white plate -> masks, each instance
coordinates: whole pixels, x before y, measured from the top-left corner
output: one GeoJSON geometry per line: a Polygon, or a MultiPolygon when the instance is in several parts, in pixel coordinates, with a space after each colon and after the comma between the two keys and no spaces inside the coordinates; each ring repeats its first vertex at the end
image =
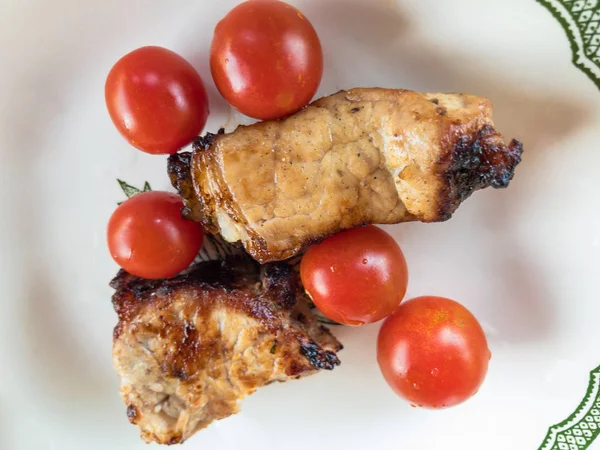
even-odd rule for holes
{"type": "MultiPolygon", "coordinates": [[[[462,406],[442,411],[415,410],[392,393],[380,375],[375,359],[376,326],[334,329],[345,345],[340,368],[304,380],[266,387],[244,401],[242,413],[212,425],[185,443],[188,449],[353,448],[401,449],[537,449],[550,426],[570,416],[587,390],[590,371],[600,363],[600,91],[593,81],[573,65],[570,44],[560,22],[535,0],[473,1],[301,0],[293,1],[312,21],[321,37],[325,55],[325,72],[319,95],[355,86],[401,87],[425,91],[462,91],[486,96],[494,100],[496,125],[504,135],[524,141],[525,156],[508,191],[481,191],[468,200],[449,222],[434,225],[412,224],[388,227],[405,250],[411,274],[408,297],[432,293],[455,298],[471,309],[485,327],[493,354],[489,374],[479,394],[462,406]]],[[[106,73],[120,56],[141,45],[158,44],[175,50],[193,62],[209,88],[212,113],[206,130],[214,131],[227,121],[228,108],[215,90],[208,68],[207,54],[214,24],[234,5],[234,1],[66,0],[2,1],[0,12],[1,267],[0,446],[3,450],[58,449],[145,449],[136,429],[127,422],[111,360],[111,332],[116,321],[107,284],[117,269],[105,247],[105,225],[117,202],[124,198],[115,178],[140,186],[147,179],[155,189],[169,188],[164,159],[134,150],[117,134],[105,110],[103,89],[106,73]]],[[[598,1],[560,1],[598,9],[598,1]]]]}

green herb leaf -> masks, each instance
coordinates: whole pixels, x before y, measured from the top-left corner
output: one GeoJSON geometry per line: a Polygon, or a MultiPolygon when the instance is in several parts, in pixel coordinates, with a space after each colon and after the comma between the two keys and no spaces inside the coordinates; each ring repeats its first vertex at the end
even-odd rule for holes
{"type": "Polygon", "coordinates": [[[131,197],[143,191],[135,187],[130,185],[124,181],[117,179],[117,181],[125,194],[129,199],[131,197]]]}
{"type": "MultiPolygon", "coordinates": [[[[129,198],[139,193],[143,192],[147,192],[152,190],[150,185],[148,181],[145,182],[142,190],[131,185],[122,180],[118,179],[116,179],[127,198],[129,198]]],[[[118,205],[122,204],[124,202],[118,202],[118,205]]]]}
{"type": "Polygon", "coordinates": [[[198,261],[220,260],[225,259],[229,256],[237,256],[242,257],[247,255],[241,248],[225,241],[221,236],[205,234],[203,246],[198,257],[198,261]]]}
{"type": "Polygon", "coordinates": [[[317,318],[317,321],[323,324],[330,325],[343,325],[327,318],[319,314],[316,314],[317,318]]]}
{"type": "Polygon", "coordinates": [[[314,310],[313,312],[317,319],[317,321],[323,324],[330,325],[343,325],[329,319],[323,315],[321,311],[317,309],[315,303],[310,300],[309,300],[307,305],[309,309],[314,310]]]}

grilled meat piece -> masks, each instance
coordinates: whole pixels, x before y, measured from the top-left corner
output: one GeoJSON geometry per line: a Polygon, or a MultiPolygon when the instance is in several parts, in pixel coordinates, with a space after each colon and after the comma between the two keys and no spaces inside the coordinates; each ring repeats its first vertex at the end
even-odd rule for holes
{"type": "Polygon", "coordinates": [[[241,241],[249,254],[261,263],[285,259],[297,254],[309,245],[339,231],[367,223],[389,224],[415,220],[430,222],[448,220],[457,208],[472,192],[489,186],[500,188],[507,186],[521,157],[522,144],[514,140],[507,145],[493,126],[491,104],[486,98],[460,94],[423,94],[411,91],[372,88],[344,91],[317,100],[298,113],[282,120],[261,122],[250,126],[240,126],[231,134],[209,135],[196,142],[193,154],[174,154],[169,160],[169,171],[173,184],[186,200],[186,217],[200,221],[212,234],[220,233],[229,242],[241,241]]]}
{"type": "Polygon", "coordinates": [[[280,263],[261,267],[248,258],[236,260],[203,262],[196,265],[186,274],[167,280],[144,280],[121,271],[110,285],[116,289],[112,302],[120,319],[114,331],[113,363],[121,380],[121,393],[127,407],[127,415],[131,423],[138,425],[143,439],[164,444],[180,443],[215,420],[226,417],[239,411],[238,401],[262,386],[274,381],[284,381],[315,373],[321,369],[333,369],[339,362],[336,354],[342,347],[326,328],[318,323],[308,306],[308,300],[299,285],[296,274],[288,265],[280,263]]]}

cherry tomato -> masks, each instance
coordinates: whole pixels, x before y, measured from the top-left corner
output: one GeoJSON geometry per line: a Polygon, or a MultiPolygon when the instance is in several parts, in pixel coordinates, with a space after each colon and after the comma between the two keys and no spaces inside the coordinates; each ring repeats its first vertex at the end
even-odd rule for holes
{"type": "Polygon", "coordinates": [[[398,306],[403,298],[407,288],[408,274],[406,262],[401,250],[392,237],[379,228],[370,225],[342,232],[310,247],[302,258],[300,270],[303,285],[315,304],[326,317],[339,323],[350,325],[361,325],[378,321],[393,312],[398,306]]]}
{"type": "Polygon", "coordinates": [[[396,393],[416,406],[440,408],[456,405],[468,399],[478,391],[486,375],[491,354],[488,348],[486,337],[477,319],[464,307],[455,301],[446,298],[429,296],[418,298],[405,302],[383,323],[378,336],[377,358],[383,376],[396,393]]]}
{"type": "Polygon", "coordinates": [[[320,41],[312,25],[302,13],[292,6],[282,1],[266,0],[253,0],[242,3],[230,11],[216,26],[210,52],[210,67],[217,88],[229,103],[246,115],[263,120],[279,118],[298,111],[310,101],[319,86],[323,70],[323,59],[320,41]]]}
{"type": "Polygon", "coordinates": [[[107,232],[108,244],[111,255],[116,262],[128,272],[139,277],[151,279],[168,278],[176,275],[189,266],[200,250],[203,240],[203,230],[200,224],[184,219],[181,214],[183,203],[178,195],[167,192],[152,191],[137,194],[124,202],[116,209],[109,220],[107,232]]]}
{"type": "Polygon", "coordinates": [[[134,147],[151,154],[171,154],[187,144],[203,130],[209,111],[207,94],[200,76],[192,66],[183,57],[165,48],[150,46],[140,48],[122,57],[112,68],[106,80],[105,89],[105,99],[110,116],[117,129],[134,147]]]}

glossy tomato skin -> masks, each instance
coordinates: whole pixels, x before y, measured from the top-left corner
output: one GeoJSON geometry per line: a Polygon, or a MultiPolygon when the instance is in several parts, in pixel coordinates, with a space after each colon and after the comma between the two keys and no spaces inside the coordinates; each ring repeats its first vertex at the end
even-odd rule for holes
{"type": "Polygon", "coordinates": [[[400,303],[406,291],[408,279],[408,271],[403,253],[393,238],[384,231],[372,225],[367,225],[339,233],[308,249],[301,262],[301,278],[305,289],[321,312],[330,319],[340,323],[357,326],[378,321],[394,311],[400,303]]]}
{"type": "Polygon", "coordinates": [[[112,257],[123,269],[132,274],[143,278],[152,279],[168,278],[176,275],[189,266],[200,250],[203,240],[203,230],[200,224],[184,219],[181,214],[183,203],[181,197],[170,192],[152,191],[137,194],[119,205],[110,218],[107,230],[108,247],[112,257]]]}
{"type": "Polygon", "coordinates": [[[240,4],[231,10],[216,26],[210,52],[210,67],[216,86],[226,100],[244,114],[262,120],[279,118],[296,112],[308,103],[314,95],[320,83],[323,70],[323,58],[321,45],[316,32],[306,17],[294,7],[282,1],[266,0],[251,0],[240,4]]]}
{"type": "Polygon", "coordinates": [[[105,99],[110,116],[117,129],[134,147],[151,154],[171,154],[189,143],[205,126],[209,111],[207,94],[200,76],[190,63],[178,54],[161,47],[149,46],[137,49],[122,57],[112,68],[107,78],[105,86],[105,99]]]}
{"type": "Polygon", "coordinates": [[[377,357],[383,376],[395,392],[415,406],[434,408],[450,407],[465,401],[478,391],[486,375],[491,354],[489,350],[486,337],[478,321],[465,307],[454,301],[446,298],[429,296],[416,298],[405,302],[383,323],[378,336],[377,357]]]}

